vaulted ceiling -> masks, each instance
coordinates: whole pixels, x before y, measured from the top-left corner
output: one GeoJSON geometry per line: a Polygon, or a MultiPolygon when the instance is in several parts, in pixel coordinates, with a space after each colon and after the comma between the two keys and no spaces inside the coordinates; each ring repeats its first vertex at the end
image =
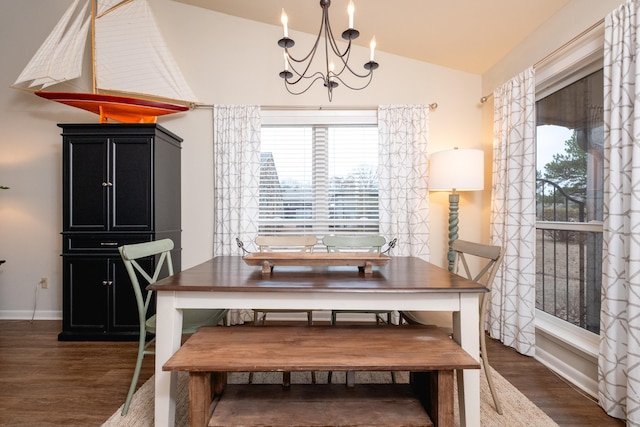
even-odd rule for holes
{"type": "MultiPolygon", "coordinates": [[[[357,43],[367,47],[372,35],[376,37],[378,50],[477,74],[484,73],[539,26],[572,0],[354,0],[355,6],[354,27],[362,33],[357,43]]],[[[314,34],[319,30],[321,11],[318,0],[174,0],[179,2],[251,20],[280,26],[281,9],[286,9],[290,29],[314,34]]],[[[348,0],[332,0],[330,8],[330,20],[334,32],[340,34],[348,25],[347,11],[348,0]]]]}

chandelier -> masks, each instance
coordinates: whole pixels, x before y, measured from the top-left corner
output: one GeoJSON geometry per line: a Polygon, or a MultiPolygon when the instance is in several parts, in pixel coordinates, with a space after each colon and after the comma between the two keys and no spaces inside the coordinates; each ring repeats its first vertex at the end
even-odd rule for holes
{"type": "Polygon", "coordinates": [[[374,52],[376,44],[375,37],[372,38],[370,45],[370,60],[363,65],[365,72],[358,73],[349,65],[352,43],[359,35],[359,31],[353,28],[354,6],[351,0],[348,7],[349,27],[342,34],[342,38],[348,42],[346,49],[342,53],[335,39],[330,25],[328,11],[331,0],[320,0],[320,5],[322,9],[322,18],[319,32],[311,51],[301,59],[297,59],[290,54],[289,49],[295,45],[295,41],[288,37],[288,18],[283,8],[281,19],[285,36],[278,41],[278,45],[284,49],[284,70],[278,74],[283,80],[288,92],[294,95],[304,94],[317,81],[321,81],[327,89],[329,101],[331,101],[333,89],[341,84],[353,90],[361,90],[367,87],[371,82],[374,70],[380,65],[374,61],[374,52]],[[310,68],[319,47],[321,38],[324,38],[325,69],[321,71],[311,72],[310,68]]]}

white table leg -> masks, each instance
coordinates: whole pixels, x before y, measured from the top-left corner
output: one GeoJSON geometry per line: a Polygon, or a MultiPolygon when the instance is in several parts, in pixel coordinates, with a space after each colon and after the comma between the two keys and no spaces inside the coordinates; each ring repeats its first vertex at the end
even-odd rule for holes
{"type": "Polygon", "coordinates": [[[156,309],[157,320],[156,327],[155,384],[155,427],[167,427],[175,425],[175,414],[177,379],[176,372],[163,371],[162,367],[165,363],[179,348],[181,344],[182,326],[182,310],[175,309],[175,292],[164,291],[156,293],[157,302],[156,309]]]}
{"type": "MultiPolygon", "coordinates": [[[[454,338],[468,354],[479,361],[479,327],[478,294],[472,293],[461,293],[460,297],[461,311],[453,313],[453,322],[454,338]]],[[[462,370],[462,375],[457,376],[460,417],[460,425],[468,427],[480,427],[480,371],[476,369],[462,370]]]]}

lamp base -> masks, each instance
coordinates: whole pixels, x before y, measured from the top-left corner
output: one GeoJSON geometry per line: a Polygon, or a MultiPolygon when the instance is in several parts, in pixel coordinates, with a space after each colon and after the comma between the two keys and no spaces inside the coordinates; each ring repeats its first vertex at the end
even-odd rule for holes
{"type": "Polygon", "coordinates": [[[449,194],[449,233],[448,235],[449,239],[448,243],[449,249],[447,257],[448,261],[448,270],[453,271],[454,264],[455,258],[455,252],[452,248],[453,242],[458,239],[458,222],[459,198],[459,194],[454,192],[449,194]]]}

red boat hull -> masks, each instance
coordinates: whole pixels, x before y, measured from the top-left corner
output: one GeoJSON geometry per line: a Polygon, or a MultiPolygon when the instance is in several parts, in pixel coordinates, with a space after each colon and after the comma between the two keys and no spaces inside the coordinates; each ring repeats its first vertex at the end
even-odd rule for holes
{"type": "Polygon", "coordinates": [[[46,99],[51,100],[74,107],[82,109],[100,115],[100,123],[105,123],[109,120],[112,120],[124,123],[155,123],[158,116],[187,111],[189,108],[183,105],[166,103],[146,99],[103,94],[63,92],[54,92],[36,91],[36,95],[46,99]]]}

